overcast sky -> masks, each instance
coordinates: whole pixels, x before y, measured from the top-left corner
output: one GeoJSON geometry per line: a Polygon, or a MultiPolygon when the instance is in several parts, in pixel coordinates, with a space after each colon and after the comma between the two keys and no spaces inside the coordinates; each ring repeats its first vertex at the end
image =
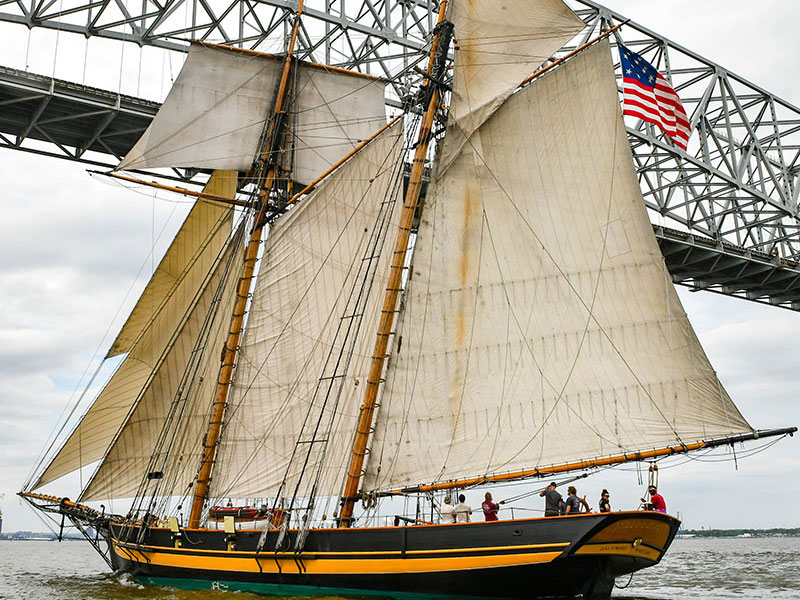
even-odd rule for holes
{"type": "MultiPolygon", "coordinates": [[[[103,355],[190,204],[179,198],[127,190],[87,174],[81,164],[0,149],[0,175],[3,216],[0,220],[0,482],[5,530],[44,529],[35,516],[14,497],[86,369],[93,370],[92,356],[103,355]]],[[[800,375],[795,354],[800,336],[799,313],[709,294],[681,292],[681,298],[705,348],[724,385],[750,423],[758,429],[800,424],[800,375]]],[[[800,20],[800,3],[792,1],[608,1],[606,5],[800,106],[796,25],[800,20]]],[[[800,513],[780,507],[783,501],[800,496],[800,435],[737,463],[682,458],[662,471],[661,487],[672,513],[680,512],[688,527],[800,527],[800,513]]],[[[149,49],[127,48],[121,55],[118,44],[93,39],[90,43],[76,36],[46,34],[14,26],[3,26],[0,37],[0,64],[155,99],[162,99],[182,60],[149,49]]],[[[635,467],[596,475],[577,487],[595,505],[602,486],[611,489],[613,508],[635,508],[641,491],[635,467]]]]}

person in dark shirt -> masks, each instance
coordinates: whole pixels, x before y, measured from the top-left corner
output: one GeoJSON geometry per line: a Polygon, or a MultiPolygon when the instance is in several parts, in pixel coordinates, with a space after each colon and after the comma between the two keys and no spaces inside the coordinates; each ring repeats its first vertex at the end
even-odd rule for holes
{"type": "Polygon", "coordinates": [[[581,510],[581,506],[583,506],[585,512],[591,512],[591,509],[585,499],[585,496],[582,498],[577,497],[577,489],[573,486],[569,486],[568,491],[568,496],[565,503],[565,509],[563,514],[572,515],[578,514],[581,510]]]}
{"type": "Polygon", "coordinates": [[[545,497],[545,510],[544,517],[558,516],[560,512],[563,503],[561,494],[556,491],[557,484],[553,481],[547,488],[540,493],[540,497],[545,497]]]}
{"type": "Polygon", "coordinates": [[[581,504],[577,496],[577,489],[573,486],[568,486],[568,496],[565,503],[566,505],[564,515],[573,515],[579,513],[581,504]]]}
{"type": "Polygon", "coordinates": [[[607,512],[611,512],[611,509],[609,497],[609,493],[607,489],[603,489],[601,493],[599,504],[599,511],[602,513],[607,512]]]}

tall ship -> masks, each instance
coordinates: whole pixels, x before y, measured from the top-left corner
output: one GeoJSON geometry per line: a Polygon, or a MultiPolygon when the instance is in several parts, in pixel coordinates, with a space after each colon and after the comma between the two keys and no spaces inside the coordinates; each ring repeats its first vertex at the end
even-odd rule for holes
{"type": "Polygon", "coordinates": [[[383,79],[301,60],[294,55],[304,13],[300,0],[282,54],[272,55],[203,43],[193,43],[184,67],[154,121],[119,166],[120,170],[190,167],[211,173],[204,188],[195,204],[107,355],[125,356],[90,408],[19,493],[31,505],[81,529],[112,568],[145,583],[290,595],[342,595],[513,598],[609,595],[616,578],[659,563],[678,530],[679,519],[659,511],[627,511],[443,525],[436,516],[445,496],[479,486],[515,482],[524,493],[556,477],[795,432],[795,427],[760,432],[747,422],[719,382],[681,306],[653,234],[635,174],[620,107],[610,31],[541,69],[585,24],[560,0],[442,0],[420,87],[405,98],[402,113],[387,120],[383,79]],[[90,466],[94,471],[76,496],[45,494],[71,473],[90,466]],[[380,516],[403,502],[416,503],[416,513],[390,522],[380,516]],[[110,498],[129,507],[119,514],[105,508],[110,498]]]}

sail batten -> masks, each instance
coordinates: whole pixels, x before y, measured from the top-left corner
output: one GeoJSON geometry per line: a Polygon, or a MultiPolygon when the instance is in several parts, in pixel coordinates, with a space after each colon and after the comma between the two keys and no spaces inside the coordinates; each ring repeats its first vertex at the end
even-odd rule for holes
{"type": "Polygon", "coordinates": [[[683,311],[652,232],[635,175],[618,104],[608,43],[604,40],[508,99],[465,143],[458,156],[431,186],[419,228],[413,264],[397,334],[404,341],[389,366],[366,477],[366,490],[402,487],[410,482],[456,480],[467,474],[511,472],[688,443],[751,430],[717,379],[683,311]]]}

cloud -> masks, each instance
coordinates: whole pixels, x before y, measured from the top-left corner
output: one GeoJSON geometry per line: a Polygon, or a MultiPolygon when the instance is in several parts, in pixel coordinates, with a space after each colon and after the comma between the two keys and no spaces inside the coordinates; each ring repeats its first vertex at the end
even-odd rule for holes
{"type": "MultiPolygon", "coordinates": [[[[189,207],[172,197],[133,192],[86,173],[82,165],[0,148],[3,212],[0,229],[0,427],[4,433],[0,442],[0,491],[6,492],[6,529],[38,529],[36,517],[8,501],[27,475],[83,372],[95,368],[91,358],[99,347],[102,356],[163,251],[189,207]]],[[[681,298],[705,348],[724,385],[755,428],[800,424],[800,403],[795,400],[800,378],[793,352],[800,329],[798,313],[708,294],[681,292],[681,298]]],[[[800,101],[800,79],[785,75],[797,71],[796,33],[791,24],[800,21],[800,3],[744,3],[731,10],[728,2],[685,0],[667,3],[608,0],[609,7],[793,101],[800,101]]],[[[783,497],[800,496],[800,435],[739,462],[738,472],[733,463],[706,462],[707,458],[668,460],[661,472],[661,484],[671,510],[682,512],[689,527],[800,526],[797,513],[764,510],[764,482],[780,482],[783,497]]],[[[3,24],[0,40],[5,66],[25,69],[25,48],[36,48],[28,56],[29,70],[128,94],[161,100],[184,59],[149,49],[141,50],[113,42],[3,24]],[[56,42],[60,53],[54,61],[56,42]]],[[[601,487],[610,488],[614,508],[636,508],[642,489],[638,482],[642,467],[631,466],[602,472],[577,486],[595,506],[601,487]]],[[[723,450],[712,456],[726,457],[723,450]]]]}

